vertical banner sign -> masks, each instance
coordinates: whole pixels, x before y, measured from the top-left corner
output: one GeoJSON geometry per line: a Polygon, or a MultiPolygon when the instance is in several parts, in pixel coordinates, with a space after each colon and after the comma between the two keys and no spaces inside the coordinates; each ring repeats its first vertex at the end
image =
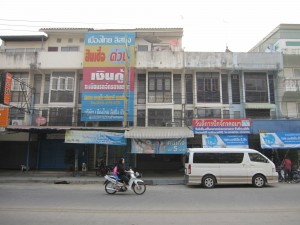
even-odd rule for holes
{"type": "Polygon", "coordinates": [[[12,80],[12,75],[9,73],[2,73],[0,79],[0,104],[2,104],[9,105],[10,103],[11,92],[12,80]]]}
{"type": "Polygon", "coordinates": [[[8,122],[9,108],[7,107],[0,107],[0,127],[6,127],[8,126],[8,122]]]}
{"type": "Polygon", "coordinates": [[[134,99],[133,95],[134,91],[134,67],[135,57],[134,53],[135,39],[135,33],[131,32],[113,32],[109,33],[105,32],[93,32],[85,34],[85,49],[83,75],[82,98],[82,108],[81,121],[124,121],[124,101],[127,100],[127,121],[133,121],[133,115],[134,99]],[[127,89],[127,93],[123,92],[127,89]]]}

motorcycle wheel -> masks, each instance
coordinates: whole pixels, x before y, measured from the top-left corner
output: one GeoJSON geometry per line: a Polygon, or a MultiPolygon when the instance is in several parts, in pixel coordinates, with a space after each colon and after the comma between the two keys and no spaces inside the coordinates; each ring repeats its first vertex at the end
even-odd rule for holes
{"type": "Polygon", "coordinates": [[[146,190],[146,185],[142,182],[137,182],[137,184],[133,184],[133,191],[138,195],[142,195],[146,190]]]}
{"type": "Polygon", "coordinates": [[[117,192],[114,187],[114,183],[111,182],[107,182],[109,183],[106,183],[105,187],[105,191],[109,194],[115,194],[117,192]]]}

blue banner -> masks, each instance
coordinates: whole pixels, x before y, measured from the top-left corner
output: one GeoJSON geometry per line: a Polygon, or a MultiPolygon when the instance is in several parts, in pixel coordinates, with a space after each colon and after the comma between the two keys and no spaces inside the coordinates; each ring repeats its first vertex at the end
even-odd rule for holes
{"type": "MultiPolygon", "coordinates": [[[[83,99],[82,104],[81,121],[123,121],[124,117],[124,93],[117,92],[113,92],[109,93],[108,92],[104,93],[87,92],[82,94],[83,99]]],[[[133,98],[133,94],[129,95],[128,108],[127,106],[128,111],[127,115],[128,115],[127,121],[133,121],[133,105],[134,101],[133,98]]]]}
{"type": "Polygon", "coordinates": [[[221,134],[219,135],[215,134],[210,134],[206,135],[202,135],[203,147],[206,148],[225,148],[229,147],[240,148],[248,148],[248,137],[249,136],[240,134],[241,135],[231,135],[221,134]]]}
{"type": "Polygon", "coordinates": [[[283,149],[296,148],[300,148],[300,133],[291,133],[280,132],[276,133],[261,133],[260,136],[261,148],[266,149],[283,149]]]}
{"type": "Polygon", "coordinates": [[[187,145],[187,139],[185,138],[181,138],[177,139],[163,139],[165,140],[157,139],[132,139],[131,144],[132,142],[132,153],[139,154],[184,154],[186,153],[187,145]]]}
{"type": "Polygon", "coordinates": [[[65,136],[65,143],[72,143],[93,144],[100,144],[115,145],[119,145],[123,146],[128,144],[127,143],[123,133],[108,132],[96,131],[85,131],[71,130],[67,130],[65,136]]]}

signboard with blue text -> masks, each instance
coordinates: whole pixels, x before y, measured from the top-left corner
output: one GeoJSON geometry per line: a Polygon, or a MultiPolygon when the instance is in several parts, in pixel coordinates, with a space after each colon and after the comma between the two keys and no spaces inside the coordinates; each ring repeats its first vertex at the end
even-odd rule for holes
{"type": "Polygon", "coordinates": [[[202,135],[202,139],[203,147],[206,148],[226,148],[230,147],[237,148],[249,148],[248,143],[248,135],[239,134],[235,135],[231,135],[221,134],[220,135],[214,134],[209,134],[207,135],[202,135]]]}
{"type": "Polygon", "coordinates": [[[300,148],[300,133],[293,133],[283,132],[279,132],[277,133],[261,133],[260,136],[261,148],[264,149],[283,149],[296,148],[300,148]]]}
{"type": "Polygon", "coordinates": [[[71,130],[67,130],[65,136],[65,143],[71,143],[92,144],[99,144],[114,145],[118,145],[122,146],[127,145],[127,143],[123,133],[110,132],[94,131],[85,131],[71,130]]]}
{"type": "Polygon", "coordinates": [[[125,109],[127,113],[127,121],[133,121],[134,95],[134,68],[135,56],[134,52],[135,40],[135,33],[131,32],[91,32],[86,34],[85,39],[85,48],[82,89],[82,102],[81,121],[124,121],[125,109]],[[124,101],[127,101],[127,107],[124,109],[124,101]]]}
{"type": "Polygon", "coordinates": [[[184,154],[186,153],[187,145],[187,139],[185,138],[180,138],[176,139],[132,139],[131,142],[131,153],[140,154],[184,154]]]}

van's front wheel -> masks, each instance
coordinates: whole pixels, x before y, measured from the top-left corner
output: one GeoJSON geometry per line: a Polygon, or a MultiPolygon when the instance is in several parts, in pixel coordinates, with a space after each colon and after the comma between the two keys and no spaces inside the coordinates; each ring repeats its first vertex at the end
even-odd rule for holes
{"type": "Polygon", "coordinates": [[[265,177],[262,175],[257,175],[253,177],[253,185],[256,187],[260,188],[265,186],[266,180],[265,182],[265,177]]]}
{"type": "Polygon", "coordinates": [[[211,175],[208,175],[203,178],[203,182],[202,183],[205,188],[213,188],[215,186],[216,182],[215,178],[211,175]]]}

